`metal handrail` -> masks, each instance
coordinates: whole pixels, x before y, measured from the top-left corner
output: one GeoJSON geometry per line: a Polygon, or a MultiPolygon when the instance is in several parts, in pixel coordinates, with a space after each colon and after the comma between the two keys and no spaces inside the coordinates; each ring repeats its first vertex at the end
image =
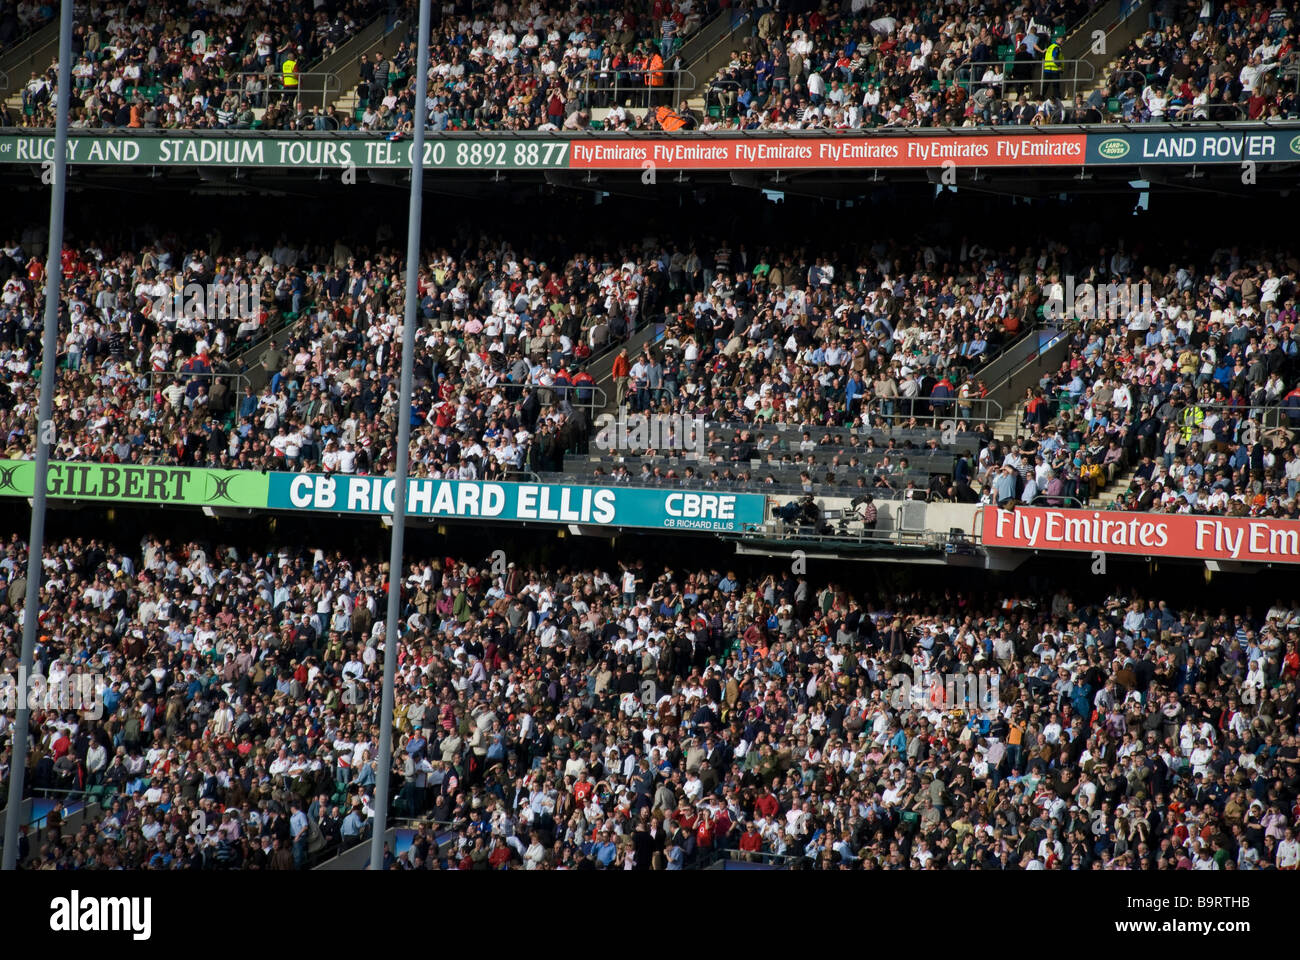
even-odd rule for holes
{"type": "Polygon", "coordinates": [[[1129,87],[1133,87],[1139,89],[1145,87],[1147,83],[1146,73],[1136,69],[1118,69],[1105,77],[1106,82],[1112,84],[1118,96],[1120,90],[1129,87]],[[1122,82],[1125,87],[1120,87],[1122,82]]]}
{"type": "Polygon", "coordinates": [[[955,81],[969,92],[979,86],[995,86],[999,88],[999,95],[1003,95],[1010,84],[1019,87],[1037,85],[1037,93],[1041,95],[1046,84],[1057,83],[1061,96],[1072,96],[1077,93],[1081,84],[1091,84],[1095,82],[1095,67],[1088,59],[1061,59],[1058,63],[1070,66],[1068,81],[1063,68],[1059,75],[1050,79],[1042,68],[1042,60],[1028,61],[1011,61],[1010,68],[1014,71],[1018,65],[1032,66],[1037,74],[1037,79],[1017,78],[1007,73],[998,81],[986,81],[982,79],[984,69],[979,70],[979,77],[974,76],[975,69],[996,66],[1000,68],[1008,66],[1004,60],[968,61],[955,67],[955,81]],[[1081,73],[1080,64],[1087,67],[1086,73],[1081,73]]]}
{"type": "MultiPolygon", "coordinates": [[[[832,431],[843,432],[846,436],[855,435],[865,438],[876,436],[880,431],[862,427],[860,419],[856,418],[849,423],[837,426],[818,423],[793,424],[789,423],[746,421],[705,421],[705,430],[739,431],[744,430],[764,432],[770,431],[776,434],[824,431],[832,431]]],[[[932,428],[923,426],[917,429],[932,432],[932,428]]]]}
{"type": "Polygon", "coordinates": [[[998,391],[1003,385],[1008,384],[1020,373],[1033,364],[1040,363],[1043,353],[1057,344],[1062,338],[1069,335],[1068,330],[1052,327],[1038,322],[1029,328],[1022,340],[1026,340],[1030,337],[1039,336],[1041,331],[1048,330],[1056,330],[1056,335],[1046,343],[1039,343],[1026,358],[1011,369],[1001,378],[992,384],[987,384],[990,393],[998,391]]]}
{"type": "MultiPolygon", "coordinates": [[[[1193,396],[1178,409],[1196,408],[1204,412],[1217,411],[1226,411],[1246,414],[1247,419],[1253,419],[1269,412],[1285,413],[1286,409],[1280,401],[1276,401],[1257,403],[1246,400],[1240,403],[1217,404],[1200,400],[1193,396]]],[[[1070,394],[1067,387],[1057,385],[1051,388],[1051,400],[1058,402],[1070,394]]],[[[1171,403],[1171,398],[1178,395],[1167,395],[1160,398],[1158,403],[1153,407],[1153,412],[1158,412],[1171,403]]],[[[1141,405],[1151,406],[1152,400],[1143,401],[1134,396],[1134,404],[1139,410],[1141,405]]],[[[1084,395],[1080,394],[1076,399],[1081,402],[1084,395]]]]}
{"type": "Polygon", "coordinates": [[[309,281],[307,291],[310,298],[303,300],[299,314],[292,320],[276,325],[276,320],[284,320],[284,313],[274,305],[268,312],[267,323],[257,331],[260,337],[248,345],[231,361],[243,371],[249,370],[253,364],[260,361],[272,339],[287,337],[298,327],[306,324],[312,311],[319,302],[320,288],[309,281]]]}
{"type": "Polygon", "coordinates": [[[811,859],[806,856],[768,853],[760,851],[754,852],[741,851],[737,848],[725,847],[716,847],[694,865],[685,869],[705,870],[720,862],[744,862],[767,863],[782,869],[792,870],[811,859]]]}
{"type": "Polygon", "coordinates": [[[947,398],[934,398],[925,396],[888,398],[900,406],[910,406],[910,410],[884,414],[877,406],[887,402],[887,398],[871,398],[865,406],[871,419],[878,417],[890,421],[917,419],[932,419],[932,426],[938,427],[940,417],[953,418],[979,423],[995,423],[1003,418],[1004,412],[1001,404],[989,397],[979,397],[961,398],[955,395],[947,398]],[[960,409],[969,409],[970,413],[962,414],[960,409]],[[982,410],[979,414],[974,413],[976,409],[982,410]]]}
{"type": "MultiPolygon", "coordinates": [[[[1222,122],[1225,118],[1221,116],[1215,116],[1215,113],[1231,113],[1226,119],[1230,121],[1239,121],[1246,119],[1245,112],[1240,104],[1228,103],[1208,103],[1203,106],[1207,113],[1207,117],[1194,119],[1203,119],[1209,121],[1217,120],[1222,122]]],[[[1193,109],[1201,109],[1199,106],[1193,109]]]]}
{"type": "Polygon", "coordinates": [[[1068,506],[1072,503],[1075,508],[1083,509],[1087,505],[1082,501],[1075,497],[1062,494],[1052,495],[1040,492],[1033,498],[1024,505],[1031,506],[1039,505],[1044,506],[1068,506]],[[1050,504],[1046,502],[1049,499],[1063,502],[1059,504],[1050,504]]]}
{"type": "Polygon", "coordinates": [[[580,390],[590,390],[590,395],[586,401],[569,398],[569,402],[574,406],[586,408],[592,413],[603,410],[608,404],[608,394],[603,388],[595,384],[591,384],[580,387],[571,386],[565,389],[566,393],[571,391],[575,394],[580,390]]]}
{"type": "Polygon", "coordinates": [[[694,58],[693,63],[707,59],[719,47],[730,40],[736,31],[746,23],[753,19],[753,11],[747,11],[724,31],[698,56],[694,58]]]}
{"type": "Polygon", "coordinates": [[[689,36],[684,38],[682,43],[674,52],[686,62],[692,64],[708,56],[716,46],[733,35],[740,27],[751,19],[753,11],[747,10],[737,12],[733,7],[719,11],[716,16],[689,36]],[[697,48],[704,48],[697,53],[697,48]],[[731,22],[734,15],[735,21],[731,22]]]}
{"type": "MultiPolygon", "coordinates": [[[[887,501],[893,509],[895,526],[891,528],[874,527],[869,530],[859,525],[856,532],[848,532],[855,520],[848,517],[842,531],[839,523],[823,518],[825,523],[840,531],[828,534],[815,532],[806,534],[797,532],[800,527],[811,526],[806,523],[788,523],[774,516],[760,523],[744,523],[738,533],[740,539],[813,541],[831,544],[860,544],[875,542],[898,545],[939,547],[947,540],[947,532],[928,530],[907,530],[902,527],[902,514],[906,502],[916,502],[891,500],[887,501]]],[[[769,497],[769,509],[773,506],[773,497],[769,497]]],[[[877,503],[883,498],[875,496],[877,503]]]]}
{"type": "MultiPolygon", "coordinates": [[[[274,130],[197,130],[117,127],[70,130],[70,138],[89,140],[108,137],[124,140],[153,141],[168,139],[201,140],[244,139],[269,141],[306,138],[343,142],[373,140],[373,134],[360,130],[320,133],[274,130]]],[[[464,141],[531,140],[542,142],[627,142],[634,138],[624,132],[588,130],[567,131],[485,129],[481,130],[453,130],[437,131],[437,138],[448,143],[464,141]]],[[[924,140],[934,137],[976,138],[989,136],[990,128],[986,126],[942,128],[908,127],[878,127],[870,133],[874,137],[895,141],[924,140]]],[[[1224,133],[1263,132],[1292,128],[1297,121],[1270,122],[1260,121],[1203,121],[1208,128],[1224,133]]],[[[701,141],[722,143],[760,140],[778,135],[727,128],[695,134],[701,141]]],[[[823,127],[780,130],[779,138],[813,141],[824,139],[828,133],[823,127]]],[[[9,136],[37,140],[49,139],[50,127],[19,127],[7,132],[9,136]]],[[[998,127],[1004,131],[1014,129],[1032,137],[1058,136],[1062,131],[1049,126],[1026,127],[998,127]]],[[[1185,125],[1177,122],[1152,127],[1176,129],[1185,125]]],[[[1066,124],[1065,132],[1080,131],[1080,124],[1066,124]]],[[[1109,131],[1115,124],[1106,124],[1100,128],[1109,131]]]]}
{"type": "Polygon", "coordinates": [[[340,126],[338,119],[331,113],[320,112],[314,115],[309,113],[299,114],[295,119],[297,122],[310,121],[312,130],[316,129],[314,125],[317,119],[325,120],[330,124],[325,131],[317,131],[320,132],[328,132],[337,131],[340,126]]]}
{"type": "MultiPolygon", "coordinates": [[[[567,399],[572,406],[588,409],[593,412],[603,409],[609,400],[604,389],[593,383],[585,385],[553,385],[542,387],[534,387],[534,389],[544,389],[552,391],[555,395],[556,401],[567,399]],[[585,400],[577,398],[578,391],[588,391],[590,395],[585,400]]],[[[521,383],[513,386],[523,387],[527,385],[521,383]]]]}
{"type": "Polygon", "coordinates": [[[211,371],[203,372],[188,372],[181,370],[169,371],[148,371],[151,395],[159,378],[181,381],[183,385],[188,385],[188,381],[207,379],[215,382],[219,379],[229,379],[234,382],[233,401],[231,409],[238,413],[242,396],[251,393],[251,385],[248,377],[244,373],[211,371]]]}
{"type": "Polygon", "coordinates": [[[619,104],[629,96],[633,98],[632,107],[648,109],[657,106],[674,106],[678,101],[694,91],[696,84],[695,74],[689,69],[664,67],[655,73],[661,74],[665,82],[656,86],[648,81],[650,72],[646,68],[635,69],[621,68],[617,70],[589,67],[580,80],[580,98],[587,109],[607,107],[619,104]],[[671,94],[668,103],[661,102],[667,94],[671,94]],[[689,78],[688,82],[683,83],[683,78],[689,78]],[[611,102],[596,102],[604,99],[611,102]],[[644,98],[644,103],[636,102],[644,98]]]}
{"type": "Polygon", "coordinates": [[[341,85],[337,74],[325,72],[310,71],[293,74],[298,83],[292,86],[285,85],[283,73],[270,70],[256,71],[238,71],[225,74],[223,78],[225,93],[236,92],[241,98],[248,98],[251,106],[258,108],[268,107],[273,95],[279,100],[292,99],[297,111],[304,99],[309,99],[308,105],[317,105],[323,111],[340,91],[341,85]],[[255,93],[248,93],[245,89],[246,82],[243,78],[255,77],[264,81],[263,89],[255,93]],[[311,103],[309,98],[319,96],[319,104],[311,103]],[[319,79],[320,83],[313,82],[319,79]]]}
{"type": "MultiPolygon", "coordinates": [[[[755,451],[755,455],[745,461],[733,461],[738,463],[760,461],[766,464],[762,457],[768,454],[785,454],[794,452],[832,455],[844,453],[864,458],[898,454],[907,457],[923,456],[927,461],[936,456],[952,455],[941,451],[924,448],[905,449],[896,447],[892,449],[877,447],[869,449],[863,445],[854,446],[849,440],[833,441],[827,445],[814,441],[812,451],[800,451],[802,440],[792,435],[803,431],[791,430],[788,438],[780,431],[771,431],[771,444],[767,450],[755,451]]],[[[705,452],[740,442],[738,438],[719,437],[714,441],[705,441],[705,452]]],[[[734,428],[740,431],[767,436],[766,428],[761,425],[749,424],[734,428]]],[[[851,431],[851,436],[862,437],[862,430],[851,431]]],[[[718,428],[710,428],[706,423],[705,430],[711,431],[718,428]]],[[[807,432],[812,436],[814,431],[810,428],[807,432]]]]}
{"type": "MultiPolygon", "coordinates": [[[[625,478],[615,478],[612,473],[585,472],[579,470],[543,471],[536,482],[594,484],[600,476],[600,485],[662,490],[675,489],[699,492],[731,491],[757,494],[769,497],[802,497],[807,493],[800,484],[784,483],[768,484],[755,477],[712,483],[702,471],[688,481],[685,476],[644,479],[631,473],[625,478]]],[[[849,497],[864,492],[870,493],[878,501],[893,503],[902,502],[903,489],[888,487],[873,487],[859,488],[847,485],[832,484],[813,480],[810,485],[817,496],[849,497]]],[[[927,480],[930,475],[917,473],[903,478],[916,481],[927,480]]],[[[925,488],[916,488],[918,493],[926,493],[925,488]]]]}
{"type": "Polygon", "coordinates": [[[1106,13],[1104,6],[1086,15],[1072,26],[1068,28],[1065,36],[1062,40],[1063,47],[1083,30],[1087,28],[1090,38],[1093,31],[1100,29],[1108,38],[1112,31],[1125,23],[1132,14],[1142,7],[1144,0],[1128,0],[1118,4],[1114,14],[1103,23],[1098,19],[1106,13]]]}
{"type": "MultiPolygon", "coordinates": [[[[1176,107],[1169,107],[1163,119],[1147,122],[1185,122],[1192,121],[1239,122],[1247,119],[1241,105],[1236,103],[1220,102],[1208,102],[1202,105],[1190,102],[1176,107]],[[1203,110],[1204,116],[1195,116],[1203,110]]],[[[1120,99],[1120,92],[1128,87],[1145,88],[1147,84],[1146,75],[1138,70],[1124,70],[1113,73],[1105,78],[1105,82],[1112,84],[1116,92],[1112,94],[1112,98],[1120,99]],[[1121,87],[1121,81],[1126,85],[1121,87]]]]}
{"type": "MultiPolygon", "coordinates": [[[[1205,413],[1225,411],[1242,415],[1246,421],[1260,420],[1260,429],[1268,430],[1288,425],[1291,416],[1279,402],[1268,403],[1215,404],[1202,402],[1194,398],[1181,406],[1173,409],[1173,416],[1169,418],[1160,418],[1163,423],[1175,423],[1181,426],[1189,426],[1178,422],[1179,411],[1197,409],[1205,413]]],[[[1171,403],[1167,396],[1153,410],[1153,415],[1158,413],[1171,403]]]]}

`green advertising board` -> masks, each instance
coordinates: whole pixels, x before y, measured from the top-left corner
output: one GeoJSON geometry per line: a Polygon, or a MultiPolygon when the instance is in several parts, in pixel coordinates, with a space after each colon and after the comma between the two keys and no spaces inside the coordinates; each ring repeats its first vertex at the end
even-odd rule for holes
{"type": "MultiPolygon", "coordinates": [[[[431,170],[458,171],[563,170],[771,170],[775,169],[850,170],[955,166],[1024,168],[1126,164],[1288,163],[1300,160],[1300,123],[1146,125],[1140,131],[1129,127],[1047,128],[976,129],[960,134],[937,130],[736,136],[722,132],[640,136],[575,134],[491,135],[431,134],[424,145],[424,166],[431,170]]],[[[369,133],[289,134],[255,131],[120,133],[81,130],[68,137],[67,161],[75,166],[260,169],[307,169],[315,171],[409,170],[414,143],[369,133]]],[[[0,165],[44,165],[54,158],[52,131],[0,131],[0,165]]]]}
{"type": "MultiPolygon", "coordinates": [[[[266,475],[255,471],[216,470],[191,467],[59,462],[51,461],[46,494],[54,499],[101,501],[128,504],[174,504],[192,506],[218,506],[266,509],[268,480],[266,475]]],[[[0,495],[30,497],[35,493],[35,461],[5,460],[0,462],[0,495]]]]}
{"type": "MultiPolygon", "coordinates": [[[[1144,129],[1114,127],[974,129],[960,134],[939,130],[735,136],[723,132],[641,136],[576,134],[493,135],[431,134],[424,145],[424,167],[442,171],[615,170],[825,170],[962,167],[1040,168],[1125,164],[1288,163],[1300,160],[1300,123],[1144,125],[1144,129]]],[[[369,133],[284,134],[259,131],[184,132],[152,131],[138,133],[78,131],[68,137],[67,161],[77,166],[246,169],[305,169],[314,171],[409,170],[414,143],[369,133]]],[[[52,131],[0,130],[0,167],[20,165],[45,166],[55,155],[52,131]]]]}
{"type": "MultiPolygon", "coordinates": [[[[114,166],[203,167],[236,168],[387,169],[401,170],[410,169],[413,146],[411,141],[393,141],[383,137],[270,137],[254,134],[223,136],[145,136],[92,134],[69,136],[67,158],[71,164],[114,166]]],[[[426,140],[424,155],[427,169],[556,169],[568,167],[570,143],[566,140],[518,139],[471,140],[458,138],[426,140]]],[[[54,158],[54,137],[0,132],[0,164],[25,163],[42,164],[54,158]]]]}

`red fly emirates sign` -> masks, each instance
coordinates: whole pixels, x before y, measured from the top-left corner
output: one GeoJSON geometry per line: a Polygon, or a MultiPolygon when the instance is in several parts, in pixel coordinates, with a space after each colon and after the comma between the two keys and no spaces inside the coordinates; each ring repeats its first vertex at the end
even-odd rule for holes
{"type": "Polygon", "coordinates": [[[1179,557],[1250,562],[1277,562],[1300,563],[1300,522],[1265,518],[1234,518],[1210,516],[1017,507],[1013,512],[986,505],[982,518],[982,543],[988,547],[1085,552],[1099,551],[1148,557],[1179,557]]]}
{"type": "Polygon", "coordinates": [[[1005,135],[850,138],[769,138],[737,139],[686,137],[658,140],[573,140],[568,164],[571,169],[649,168],[670,169],[867,169],[885,167],[938,168],[949,162],[956,166],[1021,166],[1082,165],[1085,158],[1086,134],[1048,134],[1019,136],[1005,135]]]}

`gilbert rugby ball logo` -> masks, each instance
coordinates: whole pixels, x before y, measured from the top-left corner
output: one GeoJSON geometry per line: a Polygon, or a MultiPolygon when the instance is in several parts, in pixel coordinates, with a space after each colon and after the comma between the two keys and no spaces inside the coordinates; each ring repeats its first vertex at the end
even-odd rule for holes
{"type": "Polygon", "coordinates": [[[1118,159],[1127,155],[1130,150],[1130,146],[1125,140],[1118,138],[1110,138],[1098,144],[1098,152],[1101,157],[1108,159],[1118,159]]]}

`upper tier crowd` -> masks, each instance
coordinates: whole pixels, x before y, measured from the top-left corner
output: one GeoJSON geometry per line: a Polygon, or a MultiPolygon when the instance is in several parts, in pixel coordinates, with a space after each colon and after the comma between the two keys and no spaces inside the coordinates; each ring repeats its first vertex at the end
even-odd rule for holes
{"type": "MultiPolygon", "coordinates": [[[[1124,587],[1095,602],[1060,591],[1042,601],[944,590],[875,594],[817,577],[672,567],[636,559],[614,569],[572,568],[560,557],[493,565],[466,555],[413,560],[404,568],[392,757],[379,757],[377,717],[386,617],[385,568],[359,556],[301,547],[249,551],[151,536],[126,549],[88,537],[48,544],[35,662],[50,691],[34,710],[27,782],[36,790],[87,791],[102,811],[87,818],[62,800],[20,840],[31,869],[300,869],[366,839],[373,813],[376,764],[393,762],[394,815],[417,821],[414,837],[387,852],[388,869],[685,869],[725,856],[831,869],[1296,869],[1300,862],[1300,742],[1297,738],[1300,609],[1294,604],[1177,607],[1124,587]],[[81,701],[73,678],[99,677],[81,701]]],[[[15,539],[0,549],[0,668],[16,670],[25,582],[25,548],[15,539]]],[[[0,711],[0,781],[10,772],[12,716],[0,711]]]]}
{"type": "Polygon", "coordinates": [[[911,3],[876,4],[859,16],[829,9],[785,16],[769,11],[755,16],[752,35],[742,41],[709,84],[710,118],[703,127],[757,129],[768,127],[850,129],[860,127],[1013,125],[1190,120],[1282,119],[1300,117],[1299,64],[1294,51],[1295,6],[1279,0],[1274,5],[1162,1],[1145,14],[1152,28],[1127,48],[1103,71],[1063,56],[1059,72],[1043,69],[1048,48],[1091,12],[1091,4],[1023,3],[962,8],[945,17],[928,11],[918,17],[911,3]]]}
{"type": "Polygon", "coordinates": [[[22,41],[51,20],[57,15],[57,4],[49,0],[3,0],[0,4],[0,52],[5,52],[22,41]]]}
{"type": "Polygon", "coordinates": [[[1159,0],[1148,13],[1149,30],[1132,42],[1112,64],[1108,84],[1112,94],[1122,98],[1121,115],[1130,122],[1202,119],[1221,121],[1293,118],[1300,114],[1297,80],[1300,76],[1300,60],[1296,51],[1297,19],[1296,5],[1277,0],[1273,4],[1159,0]]]}
{"type": "MultiPolygon", "coordinates": [[[[1151,27],[1102,70],[1065,56],[1058,43],[1098,7],[1092,0],[1046,0],[929,6],[884,0],[862,7],[803,1],[778,9],[748,0],[646,0],[512,7],[501,0],[479,0],[466,9],[436,9],[431,36],[430,84],[425,112],[430,130],[736,129],[759,130],[1269,119],[1300,117],[1300,63],[1293,49],[1295,10],[1284,0],[1272,4],[1161,0],[1143,12],[1151,27]],[[696,77],[682,55],[683,43],[718,16],[733,26],[731,55],[712,77],[696,77]],[[703,112],[686,105],[696,91],[706,98],[703,112]],[[1059,71],[1044,68],[1045,58],[1061,61],[1059,71]]],[[[418,113],[411,79],[417,63],[414,14],[375,0],[255,9],[238,2],[195,7],[156,1],[92,6],[74,38],[73,127],[365,130],[408,136],[418,113]],[[354,107],[340,110],[285,85],[284,64],[292,60],[301,74],[375,17],[404,18],[407,35],[392,53],[362,54],[354,107]]],[[[0,121],[49,127],[56,72],[53,66],[22,84],[22,115],[0,121]]]]}
{"type": "Polygon", "coordinates": [[[1096,6],[1087,2],[960,4],[918,10],[912,3],[889,0],[852,13],[829,3],[792,13],[757,9],[727,62],[708,83],[709,128],[860,128],[1103,121],[1104,110],[1077,120],[1074,93],[1089,94],[1092,84],[1073,82],[1083,77],[1068,63],[1051,85],[1040,69],[1048,47],[1096,6]]]}
{"type": "MultiPolygon", "coordinates": [[[[608,126],[646,126],[657,116],[649,107],[664,104],[678,85],[676,69],[682,44],[719,11],[717,0],[601,0],[584,4],[535,4],[524,11],[501,2],[474,4],[474,14],[437,20],[431,33],[427,116],[429,129],[576,130],[591,128],[593,107],[618,107],[608,126]]],[[[363,62],[355,115],[339,119],[362,129],[409,134],[416,114],[412,77],[417,70],[417,30],[413,17],[407,38],[392,57],[363,62]]]]}
{"type": "MultiPolygon", "coordinates": [[[[121,127],[152,129],[213,129],[252,125],[264,109],[272,109],[264,125],[269,128],[301,127],[291,89],[286,96],[285,63],[301,75],[374,19],[389,12],[387,0],[328,0],[324,2],[264,4],[242,0],[191,3],[180,0],[98,0],[76,8],[72,42],[70,126],[75,129],[121,127]]],[[[10,119],[21,126],[54,127],[58,62],[25,78],[12,77],[10,95],[21,93],[21,115],[10,119]]]]}

